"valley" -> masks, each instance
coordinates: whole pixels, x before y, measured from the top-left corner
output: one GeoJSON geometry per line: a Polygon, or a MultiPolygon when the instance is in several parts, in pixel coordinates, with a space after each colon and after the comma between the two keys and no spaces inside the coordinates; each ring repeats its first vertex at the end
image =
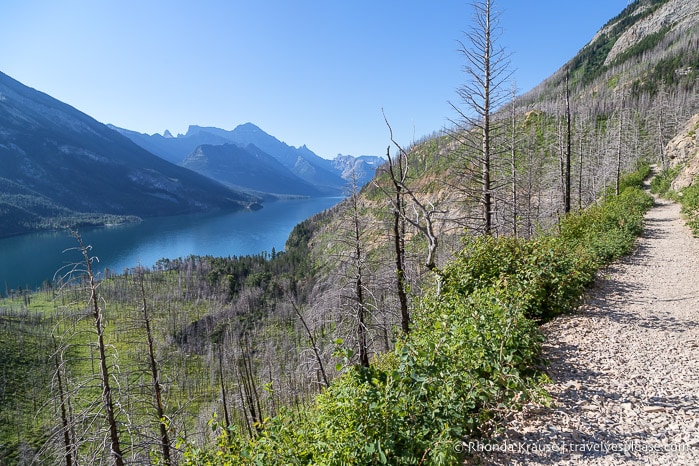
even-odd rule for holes
{"type": "MultiPolygon", "coordinates": [[[[228,252],[237,218],[259,214],[275,221],[291,212],[288,202],[314,205],[313,214],[295,225],[281,247],[268,252],[194,254],[155,259],[101,276],[101,245],[82,229],[70,239],[75,259],[64,280],[7,293],[0,300],[0,464],[71,464],[244,465],[270,464],[445,465],[538,461],[538,456],[473,457],[463,446],[523,436],[531,441],[623,439],[634,425],[604,424],[591,414],[602,408],[639,418],[647,431],[664,425],[663,440],[691,443],[692,421],[666,425],[668,408],[679,408],[688,388],[669,376],[651,382],[652,394],[626,393],[645,386],[608,367],[614,357],[626,358],[624,331],[644,355],[675,365],[681,360],[664,355],[663,337],[692,354],[691,308],[674,309],[684,293],[665,295],[654,272],[671,273],[653,252],[661,247],[676,276],[692,276],[696,263],[678,258],[695,246],[678,217],[698,231],[699,8],[680,0],[636,0],[610,19],[575,56],[537,87],[520,95],[509,79],[507,54],[490,40],[495,1],[474,2],[474,20],[460,45],[465,63],[450,128],[402,145],[385,114],[387,149],[384,158],[339,156],[333,161],[319,158],[307,146],[291,147],[249,122],[230,130],[192,125],[185,134],[143,134],[102,124],[60,102],[0,74],[0,157],[0,186],[5,186],[0,212],[9,232],[73,226],[61,213],[144,217],[142,224],[114,228],[177,247],[160,218],[188,225],[185,243],[206,243],[198,228],[224,234],[210,240],[228,252]],[[583,360],[597,360],[606,370],[590,368],[575,376],[583,360]],[[560,422],[559,415],[571,422],[549,432],[547,415],[560,422]],[[583,335],[569,321],[584,322],[583,335]],[[323,206],[327,195],[343,197],[323,206]],[[606,324],[594,330],[590,317],[606,324]]],[[[541,462],[565,464],[571,457],[543,456],[541,462]]],[[[616,457],[597,454],[591,463],[611,464],[616,457]]],[[[253,235],[270,227],[244,220],[253,235]]],[[[15,260],[38,260],[29,248],[15,260]]],[[[134,242],[123,249],[140,254],[134,242]]]]}

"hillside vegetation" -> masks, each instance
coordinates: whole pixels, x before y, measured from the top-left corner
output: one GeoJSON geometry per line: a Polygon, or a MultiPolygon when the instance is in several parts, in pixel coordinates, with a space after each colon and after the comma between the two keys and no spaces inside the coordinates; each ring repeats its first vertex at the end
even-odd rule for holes
{"type": "Polygon", "coordinates": [[[561,222],[559,234],[541,236],[534,239],[479,237],[465,240],[464,247],[439,275],[440,286],[430,288],[414,307],[414,331],[397,341],[394,350],[381,356],[368,368],[352,366],[304,411],[284,410],[262,423],[258,434],[248,441],[238,428],[212,420],[213,428],[222,428],[217,448],[209,450],[190,446],[185,452],[185,464],[458,464],[463,440],[494,428],[498,413],[541,395],[535,368],[541,339],[536,322],[573,309],[580,301],[584,288],[593,280],[597,268],[632,250],[635,236],[642,231],[643,214],[652,204],[652,198],[640,190],[640,182],[648,173],[647,165],[625,179],[621,194],[561,222]]]}
{"type": "MultiPolygon", "coordinates": [[[[91,288],[81,265],[66,280],[31,294],[18,289],[0,303],[0,343],[9,357],[0,360],[0,464],[31,462],[113,464],[109,446],[117,435],[127,464],[455,464],[461,460],[462,441],[496,431],[504,414],[531,399],[542,399],[538,324],[575,308],[600,267],[631,251],[652,200],[640,188],[652,162],[666,167],[665,144],[697,109],[696,82],[683,74],[670,83],[653,71],[664,58],[678,57],[683,69],[690,64],[697,29],[677,31],[670,21],[662,38],[605,62],[587,76],[589,58],[574,57],[575,69],[562,70],[526,96],[500,93],[498,110],[492,114],[488,182],[489,208],[483,209],[482,121],[458,121],[455,129],[401,147],[387,134],[389,161],[363,190],[354,183],[345,202],[296,226],[283,252],[248,257],[163,259],[151,269],[136,266],[126,274],[109,276],[91,288]],[[107,420],[93,307],[95,292],[104,321],[105,363],[112,385],[115,424],[107,420]],[[156,386],[161,387],[162,413],[158,408],[156,386]],[[487,235],[483,214],[490,216],[487,235]]],[[[681,1],[636,1],[610,24],[626,24],[601,41],[621,37],[634,25],[681,1]]]]}
{"type": "MultiPolygon", "coordinates": [[[[627,178],[632,186],[598,206],[570,217],[561,224],[560,233],[530,239],[479,237],[464,240],[463,249],[440,271],[439,286],[431,284],[413,306],[413,332],[397,340],[392,350],[373,359],[369,368],[352,365],[353,353],[334,341],[336,367],[326,367],[335,380],[315,401],[308,400],[307,369],[316,369],[303,356],[310,346],[294,315],[264,312],[273,302],[285,302],[284,281],[292,275],[301,280],[309,273],[303,257],[286,253],[270,258],[213,259],[207,258],[161,262],[158,270],[143,274],[143,269],[102,281],[99,291],[104,300],[109,350],[124,437],[131,443],[130,461],[142,462],[159,451],[153,439],[158,422],[153,412],[144,356],[146,337],[138,284],[143,279],[164,387],[169,428],[178,435],[183,464],[275,463],[371,464],[385,456],[389,464],[413,464],[425,454],[431,464],[454,463],[460,439],[495,427],[499,413],[540,394],[535,370],[540,340],[536,322],[573,308],[598,267],[631,249],[634,236],[641,231],[643,211],[650,206],[649,198],[637,188],[644,171],[627,178]],[[209,422],[224,449],[192,446],[197,432],[204,433],[209,422]],[[225,305],[231,295],[240,299],[225,305]]],[[[1,336],[6,356],[3,360],[3,462],[20,462],[34,451],[47,460],[57,455],[61,428],[52,428],[62,395],[71,400],[71,429],[82,439],[76,456],[107,462],[108,451],[101,447],[99,396],[90,314],[81,309],[89,291],[77,285],[4,300],[1,336]],[[56,384],[61,373],[63,388],[56,384]]]]}
{"type": "Polygon", "coordinates": [[[697,131],[699,127],[699,113],[694,115],[668,144],[666,150],[669,160],[669,164],[658,176],[654,178],[651,187],[652,192],[671,199],[680,203],[682,207],[681,212],[695,235],[699,237],[699,146],[697,142],[697,131]]]}

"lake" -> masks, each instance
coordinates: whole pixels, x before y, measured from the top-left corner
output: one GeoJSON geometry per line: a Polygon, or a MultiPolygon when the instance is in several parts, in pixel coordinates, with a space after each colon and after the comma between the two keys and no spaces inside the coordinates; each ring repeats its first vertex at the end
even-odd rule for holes
{"type": "MultiPolygon", "coordinates": [[[[91,254],[99,258],[94,271],[104,272],[105,267],[116,273],[140,265],[151,267],[160,259],[183,257],[191,255],[234,256],[249,255],[272,251],[283,251],[287,238],[294,226],[305,219],[338,203],[342,198],[316,198],[299,200],[280,201],[265,203],[263,209],[257,211],[223,212],[150,218],[134,224],[88,229],[80,232],[84,243],[92,246],[91,254]]],[[[51,280],[60,269],[79,260],[80,256],[77,251],[65,251],[78,245],[67,231],[35,233],[0,239],[0,294],[5,295],[6,291],[20,287],[36,288],[46,280],[51,280]]]]}

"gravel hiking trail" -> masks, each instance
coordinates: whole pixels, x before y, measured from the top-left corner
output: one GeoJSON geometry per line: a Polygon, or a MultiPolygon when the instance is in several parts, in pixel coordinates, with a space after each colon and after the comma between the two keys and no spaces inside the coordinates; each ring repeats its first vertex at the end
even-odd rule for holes
{"type": "Polygon", "coordinates": [[[514,414],[503,433],[487,444],[463,445],[472,456],[466,464],[511,465],[699,465],[699,239],[694,238],[681,217],[679,204],[657,198],[654,207],[646,214],[644,232],[633,253],[601,271],[578,312],[555,319],[541,327],[547,339],[542,349],[552,383],[546,387],[552,397],[551,407],[529,405],[522,411],[514,414]]]}

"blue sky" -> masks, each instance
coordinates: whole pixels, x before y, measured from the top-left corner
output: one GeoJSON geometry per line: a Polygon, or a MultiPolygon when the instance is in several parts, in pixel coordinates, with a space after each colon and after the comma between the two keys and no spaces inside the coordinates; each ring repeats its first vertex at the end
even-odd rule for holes
{"type": "MultiPolygon", "coordinates": [[[[206,0],[192,1],[170,0],[3,0],[0,4],[0,70],[14,78],[71,105],[101,121],[137,131],[183,133],[191,123],[228,129],[250,121],[290,145],[306,145],[322,157],[331,158],[339,153],[355,155],[383,155],[391,141],[380,111],[384,110],[401,145],[443,128],[456,116],[448,102],[457,102],[456,89],[466,78],[457,42],[471,25],[473,10],[468,0],[293,0],[206,0]]],[[[518,89],[528,90],[557,70],[593,37],[597,30],[626,6],[628,0],[496,0],[502,32],[498,43],[508,51],[518,89]]]]}

